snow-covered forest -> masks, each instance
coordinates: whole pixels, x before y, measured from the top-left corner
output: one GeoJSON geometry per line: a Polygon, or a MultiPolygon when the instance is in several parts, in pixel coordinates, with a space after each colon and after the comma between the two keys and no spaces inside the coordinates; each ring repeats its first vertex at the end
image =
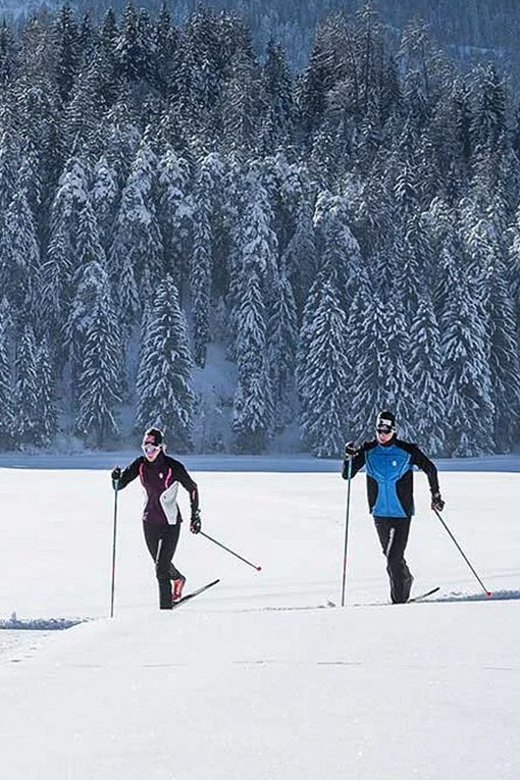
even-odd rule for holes
{"type": "MultiPolygon", "coordinates": [[[[396,42],[402,30],[412,18],[424,20],[442,46],[463,62],[472,63],[495,61],[515,76],[520,75],[520,51],[518,45],[518,31],[520,24],[520,7],[517,0],[373,0],[373,5],[387,26],[389,34],[396,42]]],[[[261,55],[272,37],[283,45],[289,62],[296,69],[305,69],[317,26],[326,18],[337,12],[354,14],[366,4],[366,0],[260,0],[189,0],[171,0],[167,3],[173,23],[180,26],[202,5],[207,5],[218,11],[238,13],[250,28],[256,52],[261,55]]],[[[61,7],[63,0],[0,0],[0,16],[16,22],[22,22],[41,7],[55,11],[61,7]]],[[[101,20],[110,6],[117,14],[122,13],[128,0],[71,0],[70,5],[79,16],[87,12],[97,21],[101,20]]],[[[159,12],[165,0],[139,0],[138,7],[146,9],[152,15],[159,12]]]]}
{"type": "Polygon", "coordinates": [[[64,5],[56,14],[38,13],[19,27],[4,21],[0,31],[0,443],[4,449],[42,447],[73,439],[89,447],[119,447],[149,423],[161,425],[173,450],[261,452],[290,441],[319,456],[338,456],[346,439],[369,435],[377,409],[387,405],[396,411],[402,435],[412,435],[431,455],[469,455],[508,451],[519,438],[520,418],[520,133],[518,105],[505,76],[491,63],[468,70],[442,52],[421,22],[409,22],[397,43],[372,7],[326,19],[319,28],[306,67],[294,73],[284,48],[273,40],[258,58],[250,30],[240,17],[202,7],[177,26],[166,7],[154,14],[128,3],[121,15],[109,10],[99,22],[64,5]]]}

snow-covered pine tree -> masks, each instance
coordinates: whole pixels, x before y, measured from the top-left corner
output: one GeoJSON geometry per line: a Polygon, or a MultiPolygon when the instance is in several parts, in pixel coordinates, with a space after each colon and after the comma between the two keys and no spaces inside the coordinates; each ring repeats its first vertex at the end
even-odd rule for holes
{"type": "Polygon", "coordinates": [[[334,271],[337,276],[336,282],[337,286],[336,291],[340,296],[340,304],[345,312],[348,309],[357,286],[360,273],[362,259],[359,245],[350,228],[350,217],[346,198],[332,194],[327,191],[321,191],[318,196],[315,207],[314,217],[320,265],[325,266],[334,271]]]}
{"type": "Polygon", "coordinates": [[[135,295],[136,286],[142,303],[153,292],[145,282],[149,279],[161,278],[164,268],[164,247],[157,216],[154,198],[154,182],[157,159],[149,145],[144,140],[138,151],[123,191],[114,226],[113,239],[109,255],[109,275],[118,292],[118,301],[125,324],[130,326],[136,324],[140,315],[135,295]]]}
{"type": "Polygon", "coordinates": [[[92,72],[97,81],[97,90],[100,106],[109,111],[116,101],[121,89],[121,80],[119,76],[119,63],[116,48],[118,33],[115,16],[113,9],[109,8],[96,32],[97,38],[95,50],[92,56],[91,66],[92,72]]]}
{"type": "Polygon", "coordinates": [[[273,405],[267,349],[267,330],[269,318],[272,311],[274,287],[278,276],[277,261],[277,237],[272,225],[273,215],[260,167],[253,164],[244,181],[242,208],[239,219],[239,236],[237,250],[233,259],[230,294],[232,326],[235,334],[234,349],[238,370],[238,382],[234,400],[233,427],[236,434],[236,446],[239,451],[250,452],[260,452],[265,448],[272,433],[273,417],[273,405]]]}
{"type": "Polygon", "coordinates": [[[495,412],[494,417],[494,441],[499,452],[509,451],[516,441],[520,432],[520,359],[518,346],[517,323],[513,301],[508,283],[506,265],[498,254],[494,260],[489,281],[489,295],[488,308],[489,312],[490,368],[495,412]]]}
{"type": "MultiPolygon", "coordinates": [[[[344,61],[343,68],[349,72],[350,90],[356,97],[353,110],[376,118],[378,125],[382,127],[385,121],[399,103],[400,90],[395,83],[395,65],[388,46],[387,29],[373,3],[366,3],[357,10],[355,16],[353,48],[355,53],[353,57],[345,50],[340,53],[344,61]]],[[[348,34],[348,25],[344,29],[348,34]]],[[[348,36],[346,42],[348,46],[348,36]]]]}
{"type": "MultiPolygon", "coordinates": [[[[392,263],[386,274],[382,274],[381,294],[389,301],[384,310],[393,322],[392,330],[396,339],[390,364],[386,369],[394,384],[393,401],[392,394],[388,396],[388,404],[398,417],[401,434],[422,443],[431,454],[441,454],[446,422],[439,345],[440,333],[432,302],[431,283],[428,273],[431,250],[426,233],[422,233],[418,221],[412,213],[406,221],[402,231],[395,231],[392,263]]],[[[392,334],[384,336],[388,343],[393,342],[392,334]]]]}
{"type": "Polygon", "coordinates": [[[0,136],[0,213],[4,213],[12,199],[16,191],[17,169],[20,158],[20,152],[18,146],[14,141],[12,134],[3,130],[0,136]]]}
{"type": "Polygon", "coordinates": [[[190,168],[187,160],[176,153],[173,149],[169,148],[158,160],[157,171],[157,188],[159,201],[158,210],[161,231],[163,238],[165,265],[168,274],[172,276],[182,301],[187,287],[190,272],[189,261],[192,246],[194,211],[194,202],[191,190],[190,168]]]}
{"type": "Polygon", "coordinates": [[[16,378],[15,383],[16,435],[17,443],[20,447],[36,445],[38,440],[37,432],[41,413],[39,394],[38,376],[36,366],[36,343],[33,328],[29,325],[24,325],[18,342],[15,363],[16,378]]]}
{"type": "Polygon", "coordinates": [[[520,340],[520,206],[516,209],[508,237],[509,243],[506,258],[507,268],[506,266],[507,280],[514,305],[518,336],[520,340]]]}
{"type": "Polygon", "coordinates": [[[36,224],[38,221],[37,217],[42,204],[42,177],[40,169],[40,164],[38,152],[34,150],[25,149],[21,157],[17,177],[16,188],[17,192],[23,192],[26,198],[36,224]]]}
{"type": "Polygon", "coordinates": [[[58,360],[61,361],[63,349],[59,342],[59,335],[64,327],[71,289],[73,249],[71,243],[71,236],[64,223],[60,223],[54,232],[47,248],[46,256],[42,266],[41,298],[36,308],[40,318],[45,324],[50,337],[57,347],[58,360]]]}
{"type": "Polygon", "coordinates": [[[305,304],[308,294],[317,272],[318,262],[313,221],[312,205],[303,203],[300,210],[296,215],[294,232],[286,247],[282,257],[282,262],[285,267],[293,289],[299,321],[301,321],[305,304]]]}
{"type": "Polygon", "coordinates": [[[37,384],[39,389],[39,404],[40,414],[35,431],[35,444],[40,447],[46,447],[51,444],[56,434],[58,417],[56,399],[57,394],[56,381],[56,370],[49,352],[47,337],[36,347],[35,364],[37,384]]]}
{"type": "Polygon", "coordinates": [[[170,12],[167,5],[163,3],[156,19],[153,31],[153,48],[154,52],[152,82],[166,100],[172,95],[174,87],[174,73],[175,53],[179,44],[179,31],[172,25],[170,12]]]}
{"type": "Polygon", "coordinates": [[[68,316],[64,329],[71,373],[71,403],[76,408],[81,390],[77,380],[83,370],[85,344],[92,325],[92,318],[96,303],[101,295],[107,279],[105,252],[100,242],[95,215],[90,205],[86,203],[79,214],[78,221],[79,222],[74,256],[75,267],[72,286],[75,292],[68,311],[68,316]]]}
{"type": "Polygon", "coordinates": [[[227,71],[230,67],[233,56],[223,41],[223,31],[229,30],[229,18],[226,13],[219,14],[212,8],[199,5],[187,20],[173,59],[174,73],[173,83],[174,109],[179,116],[186,132],[202,150],[211,148],[215,132],[220,125],[220,113],[222,109],[220,94],[224,79],[223,69],[227,71]]]}
{"type": "Polygon", "coordinates": [[[93,179],[90,194],[90,202],[96,216],[100,240],[105,250],[109,248],[110,235],[117,207],[119,195],[119,189],[116,171],[103,153],[95,164],[93,172],[93,179]]]}
{"type": "Polygon", "coordinates": [[[77,228],[79,211],[88,200],[89,179],[90,173],[87,161],[79,154],[70,157],[66,162],[58,184],[50,210],[50,227],[51,231],[50,238],[60,225],[64,225],[70,232],[74,240],[77,228]]]}
{"type": "Polygon", "coordinates": [[[41,267],[40,250],[34,216],[28,202],[24,191],[19,191],[14,196],[5,213],[0,234],[0,242],[1,272],[3,293],[8,295],[11,303],[17,311],[31,311],[38,300],[41,267]]]}
{"type": "Polygon", "coordinates": [[[179,451],[188,451],[192,445],[191,435],[194,411],[194,394],[191,387],[191,375],[193,363],[188,337],[186,319],[180,307],[178,290],[171,277],[167,275],[159,285],[151,300],[143,335],[136,382],[137,404],[137,425],[144,429],[155,424],[165,431],[170,446],[179,451]]]}
{"type": "Polygon", "coordinates": [[[259,140],[257,133],[259,124],[261,120],[262,92],[259,68],[251,52],[247,48],[243,48],[235,53],[235,57],[231,63],[229,75],[224,84],[222,100],[222,139],[225,149],[230,153],[238,153],[249,156],[256,147],[259,140]]]}
{"type": "Polygon", "coordinates": [[[271,292],[278,275],[278,247],[277,236],[273,226],[273,214],[266,189],[262,180],[262,172],[257,165],[253,165],[242,182],[243,188],[239,196],[239,205],[240,211],[237,222],[238,238],[232,264],[229,297],[231,308],[231,322],[236,333],[240,327],[240,311],[243,301],[244,285],[249,285],[248,278],[250,274],[255,273],[259,284],[262,303],[266,308],[265,312],[266,322],[270,315],[271,292]]]}
{"type": "Polygon", "coordinates": [[[349,438],[358,441],[372,437],[375,417],[381,409],[389,407],[389,402],[385,394],[386,373],[383,369],[387,348],[384,338],[386,328],[383,302],[373,288],[367,273],[361,273],[358,288],[349,310],[346,331],[348,335],[348,343],[347,354],[350,366],[350,370],[345,401],[346,415],[350,424],[349,438]]]}
{"type": "Polygon", "coordinates": [[[340,73],[344,76],[346,70],[338,68],[339,63],[344,64],[341,57],[340,50],[347,51],[344,29],[345,19],[337,15],[332,18],[325,19],[317,29],[313,47],[309,59],[308,64],[299,81],[297,93],[301,129],[303,130],[308,147],[312,146],[313,136],[320,127],[326,106],[328,90],[333,86],[340,73]]]}
{"type": "Polygon", "coordinates": [[[501,75],[495,65],[489,63],[484,66],[478,66],[472,70],[469,79],[472,110],[469,129],[473,148],[479,154],[483,149],[495,150],[499,139],[507,129],[508,117],[508,107],[510,103],[508,99],[508,89],[505,77],[501,75]]]}
{"type": "Polygon", "coordinates": [[[408,400],[406,413],[410,433],[415,441],[431,456],[443,455],[446,430],[449,424],[446,418],[446,400],[440,348],[440,333],[429,290],[424,287],[417,291],[417,306],[415,315],[411,321],[409,337],[409,346],[406,360],[410,373],[410,396],[408,400]]]}
{"type": "Polygon", "coordinates": [[[261,72],[262,85],[267,105],[267,110],[264,114],[263,126],[261,130],[265,151],[269,153],[280,148],[287,148],[291,141],[294,133],[296,112],[292,79],[290,70],[285,53],[280,44],[276,43],[271,39],[267,45],[266,60],[261,72]]]}
{"type": "Polygon", "coordinates": [[[113,304],[107,274],[100,267],[98,275],[100,283],[94,287],[92,306],[85,329],[82,353],[82,364],[78,372],[78,410],[75,427],[77,431],[96,447],[102,447],[115,438],[119,432],[119,424],[117,420],[117,410],[121,403],[121,397],[124,380],[122,354],[122,347],[118,320],[113,304]]]}
{"type": "Polygon", "coordinates": [[[11,28],[4,17],[0,26],[0,83],[3,87],[8,84],[11,78],[16,71],[17,61],[18,56],[17,45],[11,28]]]}
{"type": "Polygon", "coordinates": [[[151,33],[142,17],[144,11],[147,21],[149,17],[144,9],[140,9],[140,14],[131,0],[126,5],[115,47],[115,54],[118,65],[118,75],[131,82],[149,77],[151,72],[151,46],[153,45],[151,33]]]}
{"type": "Polygon", "coordinates": [[[448,428],[446,439],[447,455],[468,457],[493,452],[494,448],[492,436],[494,411],[489,360],[488,336],[476,301],[479,294],[475,284],[447,250],[441,258],[449,283],[450,295],[445,297],[443,317],[440,322],[441,334],[441,349],[445,387],[448,428]]]}
{"type": "MultiPolygon", "coordinates": [[[[484,336],[492,390],[491,399],[494,409],[494,441],[504,452],[511,447],[517,431],[520,412],[518,408],[520,383],[520,369],[514,312],[506,278],[506,268],[502,258],[507,251],[505,238],[509,211],[506,206],[506,189],[502,181],[496,178],[496,170],[490,164],[489,156],[477,154],[475,162],[475,174],[467,197],[462,200],[461,213],[461,231],[464,249],[463,261],[474,292],[473,305],[476,311],[476,316],[484,336]]],[[[498,169],[501,153],[497,148],[493,158],[498,169]]]]}
{"type": "Polygon", "coordinates": [[[218,153],[214,152],[207,155],[200,161],[196,184],[197,192],[196,200],[204,199],[208,206],[209,211],[208,215],[211,235],[211,262],[212,278],[211,287],[216,298],[227,294],[229,284],[230,246],[232,242],[231,230],[228,218],[229,205],[227,201],[228,195],[226,188],[226,169],[225,162],[218,153]]]}
{"type": "Polygon", "coordinates": [[[273,183],[270,188],[269,193],[274,215],[274,223],[280,247],[280,252],[285,252],[297,226],[298,217],[301,211],[306,208],[312,213],[317,185],[304,162],[300,160],[294,160],[292,154],[280,151],[272,158],[267,158],[265,162],[266,173],[271,176],[273,183]]]}
{"type": "Polygon", "coordinates": [[[209,326],[209,315],[211,292],[211,231],[208,204],[198,197],[194,233],[193,251],[190,278],[193,326],[193,347],[195,364],[203,369],[206,362],[207,345],[210,339],[209,326]]]}
{"type": "Polygon", "coordinates": [[[273,396],[274,414],[274,425],[276,429],[282,427],[290,422],[294,413],[295,369],[298,332],[296,306],[291,285],[286,273],[283,263],[276,283],[273,299],[271,316],[268,325],[268,343],[267,348],[273,396]]]}
{"type": "Polygon", "coordinates": [[[382,330],[378,333],[383,346],[380,369],[383,385],[382,389],[384,401],[380,407],[392,409],[399,423],[400,430],[404,438],[408,437],[412,433],[409,423],[408,413],[415,403],[415,391],[410,379],[406,359],[410,346],[407,325],[403,303],[398,296],[389,295],[382,303],[382,330]]]}
{"type": "Polygon", "coordinates": [[[61,142],[66,149],[82,149],[85,156],[92,160],[105,151],[105,140],[103,133],[102,108],[100,104],[98,73],[90,62],[80,70],[62,113],[61,142]]]}
{"type": "Polygon", "coordinates": [[[72,157],[67,162],[51,205],[49,238],[42,267],[42,290],[39,308],[48,324],[48,331],[52,338],[58,340],[64,327],[70,301],[73,294],[72,281],[75,269],[76,245],[79,227],[79,216],[88,202],[88,171],[84,161],[77,157],[72,157]]]}
{"type": "Polygon", "coordinates": [[[78,214],[78,227],[74,257],[75,263],[74,286],[77,290],[78,273],[80,276],[84,268],[94,261],[98,262],[102,267],[106,267],[106,255],[100,240],[97,218],[94,209],[88,200],[83,205],[78,214]]]}
{"type": "Polygon", "coordinates": [[[12,347],[10,339],[10,306],[5,296],[0,304],[0,449],[6,449],[13,445],[14,439],[15,407],[11,353],[12,347]]]}
{"type": "Polygon", "coordinates": [[[233,429],[236,435],[236,450],[242,453],[260,453],[265,450],[272,431],[273,409],[269,370],[266,346],[267,316],[259,267],[251,260],[244,272],[241,287],[241,303],[236,312],[236,329],[235,350],[238,373],[238,380],[234,398],[233,411],[233,429]]]}
{"type": "Polygon", "coordinates": [[[67,103],[71,93],[81,60],[81,46],[78,26],[69,4],[65,3],[58,12],[53,28],[54,76],[62,103],[67,103]]]}
{"type": "Polygon", "coordinates": [[[342,453],[347,429],[349,375],[350,371],[347,356],[347,319],[342,304],[342,295],[338,289],[335,275],[328,276],[322,273],[315,283],[310,298],[316,301],[316,309],[306,308],[302,329],[302,334],[297,366],[298,389],[301,403],[300,422],[303,439],[317,457],[337,457],[342,453]],[[302,343],[307,347],[302,350],[302,343]]]}

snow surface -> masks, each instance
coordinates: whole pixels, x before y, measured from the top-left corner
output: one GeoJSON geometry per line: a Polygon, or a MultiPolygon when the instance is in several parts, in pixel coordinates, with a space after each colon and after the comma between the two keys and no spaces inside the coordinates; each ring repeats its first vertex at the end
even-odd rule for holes
{"type": "Polygon", "coordinates": [[[442,463],[440,478],[447,524],[494,598],[487,598],[441,524],[429,509],[426,477],[416,474],[417,516],[414,520],[407,558],[414,573],[416,593],[438,584],[442,590],[427,603],[388,606],[384,563],[366,507],[364,474],[353,480],[348,555],[347,607],[327,608],[328,600],[340,603],[346,492],[337,463],[303,458],[223,459],[184,458],[201,490],[204,531],[263,568],[260,573],[184,527],[175,561],[188,577],[187,591],[219,576],[222,583],[175,612],[158,612],[153,567],[144,546],[139,519],[142,489],[134,483],[118,496],[115,618],[109,619],[113,497],[106,469],[134,454],[74,458],[54,469],[51,457],[3,456],[0,477],[3,510],[0,522],[0,722],[2,775],[9,780],[311,780],[442,780],[517,780],[520,775],[518,742],[520,543],[518,511],[518,458],[490,460],[477,472],[475,462],[442,463]]]}

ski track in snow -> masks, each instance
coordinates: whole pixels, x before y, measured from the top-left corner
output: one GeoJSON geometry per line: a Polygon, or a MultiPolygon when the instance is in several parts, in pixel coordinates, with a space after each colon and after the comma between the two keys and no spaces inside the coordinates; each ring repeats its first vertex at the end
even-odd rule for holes
{"type": "MultiPolygon", "coordinates": [[[[90,622],[95,619],[87,617],[72,619],[65,618],[31,619],[19,620],[15,615],[7,620],[0,620],[0,631],[4,630],[13,633],[22,631],[35,632],[49,632],[66,630],[81,623],[90,622]]],[[[302,605],[270,605],[230,608],[223,610],[213,607],[210,612],[234,612],[238,613],[251,612],[273,612],[318,610],[335,608],[349,609],[353,607],[376,606],[403,606],[401,605],[392,605],[387,601],[373,602],[360,602],[342,607],[330,600],[325,603],[302,605]]],[[[454,592],[438,596],[431,596],[411,602],[415,604],[467,602],[488,602],[510,600],[520,600],[520,590],[499,590],[494,592],[489,596],[483,593],[462,593],[454,592]]],[[[0,641],[0,653],[3,645],[0,641]]]]}

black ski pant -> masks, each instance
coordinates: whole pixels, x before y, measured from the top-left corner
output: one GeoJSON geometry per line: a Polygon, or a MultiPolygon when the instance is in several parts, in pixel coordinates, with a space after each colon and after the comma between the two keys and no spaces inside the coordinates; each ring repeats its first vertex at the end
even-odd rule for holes
{"type": "Polygon", "coordinates": [[[410,531],[411,518],[379,517],[374,517],[375,526],[383,552],[387,561],[387,571],[390,583],[390,595],[392,603],[405,603],[409,597],[413,578],[405,560],[404,555],[410,531]]]}
{"type": "Polygon", "coordinates": [[[180,531],[180,523],[173,525],[155,525],[149,522],[143,522],[144,534],[147,547],[155,563],[156,576],[158,581],[160,609],[172,609],[172,591],[171,580],[184,577],[171,562],[178,543],[180,531]]]}

